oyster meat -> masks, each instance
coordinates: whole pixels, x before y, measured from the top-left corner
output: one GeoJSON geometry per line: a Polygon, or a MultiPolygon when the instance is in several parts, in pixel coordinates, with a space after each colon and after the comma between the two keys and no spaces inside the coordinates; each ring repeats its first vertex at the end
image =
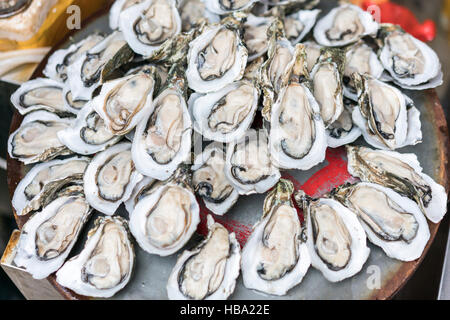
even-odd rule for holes
{"type": "Polygon", "coordinates": [[[131,143],[124,142],[111,147],[106,150],[96,154],[87,168],[84,175],[84,187],[86,198],[92,207],[105,214],[109,215],[113,215],[121,203],[128,199],[137,183],[143,179],[142,175],[136,171],[134,164],[131,158],[131,143]]]}
{"type": "Polygon", "coordinates": [[[133,270],[135,257],[133,245],[130,239],[126,221],[120,217],[108,217],[101,216],[96,219],[94,228],[89,231],[87,240],[81,253],[66,262],[56,274],[56,281],[61,285],[79,294],[92,297],[98,297],[107,298],[112,296],[117,292],[125,287],[129,281],[133,270]]]}
{"type": "Polygon", "coordinates": [[[391,189],[376,184],[364,182],[360,182],[353,185],[343,185],[332,192],[334,197],[355,213],[358,217],[370,241],[381,248],[389,257],[403,261],[413,261],[421,256],[429,238],[430,234],[427,222],[419,207],[414,201],[402,196],[391,189]]]}
{"type": "Polygon", "coordinates": [[[353,123],[352,115],[353,109],[357,107],[356,103],[349,99],[344,98],[344,110],[336,121],[332,123],[326,131],[327,135],[327,142],[328,146],[332,148],[336,148],[353,142],[361,135],[361,131],[358,126],[353,123]]]}
{"type": "Polygon", "coordinates": [[[370,251],[366,244],[366,236],[364,230],[355,214],[337,201],[333,199],[325,198],[313,199],[308,196],[302,191],[298,191],[295,195],[295,199],[300,208],[303,208],[303,212],[306,220],[307,240],[307,244],[313,267],[321,271],[325,278],[332,282],[339,282],[356,274],[361,270],[369,255],[370,251]]]}
{"type": "Polygon", "coordinates": [[[248,50],[248,61],[250,62],[266,53],[268,49],[268,41],[269,39],[267,33],[269,27],[273,20],[273,18],[269,17],[260,17],[250,14],[249,14],[245,23],[244,24],[243,34],[243,38],[248,50]]]}
{"type": "Polygon", "coordinates": [[[239,194],[225,175],[225,163],[226,159],[222,144],[216,143],[212,143],[206,147],[204,151],[195,158],[194,163],[192,167],[193,173],[192,181],[194,190],[199,196],[203,198],[206,207],[217,215],[224,215],[230,208],[238,200],[239,194]]]}
{"type": "Polygon", "coordinates": [[[71,121],[68,119],[63,119],[52,113],[43,110],[36,111],[25,116],[19,128],[10,135],[8,142],[8,152],[11,157],[17,159],[25,164],[30,164],[50,160],[58,156],[71,154],[71,151],[62,144],[57,137],[57,133],[69,127],[71,121]]]}
{"type": "Polygon", "coordinates": [[[131,232],[142,249],[151,254],[156,254],[162,256],[167,256],[174,253],[183,247],[194,233],[200,220],[198,203],[190,186],[191,182],[191,174],[189,168],[183,163],[168,181],[157,186],[157,188],[139,200],[130,216],[130,228],[131,232]]]}
{"type": "Polygon", "coordinates": [[[311,31],[315,24],[317,18],[321,11],[319,8],[314,10],[300,10],[296,12],[285,17],[284,22],[284,27],[286,38],[294,45],[298,43],[311,31]]]}
{"type": "Polygon", "coordinates": [[[167,289],[169,299],[180,299],[187,300],[191,299],[200,300],[204,299],[211,300],[227,299],[233,293],[240,270],[240,246],[235,237],[234,233],[230,233],[219,223],[215,222],[211,215],[207,215],[207,222],[209,231],[206,239],[193,249],[184,251],[178,260],[169,277],[167,289]]]}
{"type": "Polygon", "coordinates": [[[260,221],[254,225],[252,233],[242,251],[242,261],[241,265],[244,287],[275,295],[285,295],[289,289],[300,283],[309,268],[311,262],[307,247],[302,236],[302,229],[297,212],[291,199],[294,189],[292,182],[281,178],[277,185],[267,196],[264,203],[263,215],[260,221]]]}
{"type": "Polygon", "coordinates": [[[415,154],[403,154],[393,151],[375,150],[364,147],[347,146],[348,169],[349,173],[365,181],[371,182],[387,186],[408,197],[416,201],[427,218],[436,224],[442,219],[446,212],[447,195],[443,186],[437,183],[429,176],[422,172],[422,168],[415,154]]]}
{"type": "Polygon", "coordinates": [[[206,18],[209,23],[216,23],[220,21],[219,15],[213,13],[208,10],[203,0],[181,0],[178,8],[182,23],[182,31],[184,32],[189,31],[193,28],[197,26],[202,20],[206,18]]]}
{"type": "Polygon", "coordinates": [[[237,11],[244,10],[252,6],[254,2],[258,2],[255,0],[207,0],[209,1],[204,1],[206,6],[208,10],[219,15],[225,15],[237,11]]]}

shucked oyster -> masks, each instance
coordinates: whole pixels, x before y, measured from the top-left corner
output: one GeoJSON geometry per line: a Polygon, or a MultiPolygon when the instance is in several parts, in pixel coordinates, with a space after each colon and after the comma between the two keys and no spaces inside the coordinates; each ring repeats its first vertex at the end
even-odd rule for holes
{"type": "Polygon", "coordinates": [[[322,50],[319,59],[311,71],[311,80],[313,81],[314,95],[319,105],[322,118],[326,127],[327,128],[338,119],[344,109],[343,100],[343,87],[342,78],[345,59],[345,54],[342,50],[326,48],[322,50]]]}
{"type": "Polygon", "coordinates": [[[61,155],[67,155],[71,153],[59,140],[57,136],[58,132],[69,127],[71,120],[59,118],[56,114],[41,110],[43,111],[36,111],[27,115],[23,120],[20,127],[10,135],[8,142],[8,152],[11,157],[17,159],[25,164],[29,164],[49,160],[61,155]]]}
{"type": "Polygon", "coordinates": [[[414,106],[407,110],[406,105],[413,102],[401,93],[398,89],[366,75],[361,75],[354,73],[353,80],[358,90],[358,103],[359,107],[353,110],[352,117],[355,124],[360,128],[365,139],[370,144],[381,149],[389,149],[393,150],[404,146],[420,142],[422,137],[420,119],[420,113],[414,106]]]}
{"type": "Polygon", "coordinates": [[[103,83],[108,75],[123,64],[127,63],[133,58],[134,54],[124,39],[121,32],[115,31],[79,57],[67,68],[68,82],[74,100],[82,99],[90,100],[94,91],[103,83]]]}
{"type": "Polygon", "coordinates": [[[407,198],[402,196],[391,189],[372,183],[361,182],[353,185],[343,185],[332,192],[333,196],[356,214],[365,230],[370,241],[376,245],[381,247],[389,257],[404,261],[411,261],[420,257],[430,236],[428,225],[424,216],[415,202],[407,198]]]}
{"type": "Polygon", "coordinates": [[[332,282],[337,282],[350,277],[359,272],[369,256],[370,251],[366,244],[366,237],[365,232],[354,213],[335,200],[326,198],[313,199],[309,197],[302,191],[298,191],[295,195],[295,199],[300,208],[303,208],[303,212],[306,220],[307,240],[307,244],[313,267],[321,271],[325,278],[332,282]]]}
{"type": "Polygon", "coordinates": [[[319,8],[315,10],[300,10],[294,13],[289,15],[284,18],[284,27],[286,38],[294,45],[300,42],[311,30],[316,22],[318,16],[321,11],[319,8]]]}
{"type": "Polygon", "coordinates": [[[134,264],[135,256],[133,246],[130,239],[126,221],[120,217],[102,217],[96,219],[94,228],[89,231],[87,240],[81,253],[66,262],[56,274],[56,281],[61,285],[79,294],[87,296],[108,298],[126,286],[130,279],[134,264]]]}
{"type": "Polygon", "coordinates": [[[301,282],[309,267],[311,262],[307,247],[303,240],[302,229],[296,210],[291,199],[294,189],[292,182],[281,178],[279,183],[267,196],[264,203],[262,219],[253,227],[253,231],[242,251],[242,261],[241,266],[244,285],[248,288],[276,295],[285,295],[289,289],[301,282]]]}
{"type": "Polygon", "coordinates": [[[102,118],[94,111],[91,101],[83,107],[70,127],[64,129],[58,132],[58,139],[68,148],[74,152],[85,155],[95,154],[118,142],[123,137],[115,135],[108,130],[102,118]]]}
{"type": "Polygon", "coordinates": [[[353,142],[361,135],[361,131],[357,125],[353,123],[352,115],[353,109],[358,107],[356,102],[346,98],[344,98],[344,109],[338,119],[332,123],[326,131],[327,135],[327,142],[328,146],[332,148],[336,148],[353,142]]]}
{"type": "Polygon", "coordinates": [[[198,300],[202,299],[211,300],[227,299],[233,293],[240,268],[240,246],[235,237],[234,233],[230,234],[222,225],[214,221],[211,215],[208,215],[207,220],[209,232],[205,240],[192,250],[186,250],[179,258],[169,277],[167,289],[169,299],[194,299],[198,300]]]}
{"type": "Polygon", "coordinates": [[[209,23],[216,23],[220,21],[220,17],[216,14],[209,11],[206,7],[204,1],[200,0],[180,0],[178,7],[182,23],[182,31],[185,32],[190,30],[198,24],[201,20],[206,18],[209,23]]]}
{"type": "Polygon", "coordinates": [[[131,158],[131,143],[120,143],[96,155],[87,168],[84,175],[84,187],[86,198],[92,207],[105,214],[109,215],[113,215],[120,204],[129,198],[133,189],[138,182],[143,179],[142,175],[136,171],[134,164],[131,158]]]}
{"type": "Polygon", "coordinates": [[[244,25],[243,34],[243,38],[248,50],[248,61],[252,61],[262,55],[266,53],[268,49],[268,41],[269,39],[267,33],[269,27],[273,20],[273,17],[260,17],[250,14],[249,14],[244,25]]]}
{"type": "Polygon", "coordinates": [[[439,185],[429,176],[422,172],[422,168],[415,154],[403,154],[392,151],[374,150],[362,147],[347,146],[348,170],[352,175],[357,177],[364,181],[376,183],[392,188],[401,194],[406,196],[416,201],[427,218],[436,224],[442,219],[446,212],[447,195],[443,186],[439,185]]]}
{"type": "Polygon", "coordinates": [[[109,131],[115,135],[123,135],[131,131],[139,122],[144,117],[152,111],[153,93],[158,82],[155,78],[156,74],[156,68],[148,67],[137,73],[118,79],[106,82],[102,87],[100,94],[93,99],[91,103],[95,110],[103,120],[109,131]]]}
{"type": "Polygon", "coordinates": [[[367,35],[375,35],[378,30],[378,23],[375,21],[370,13],[363,10],[357,6],[349,4],[343,4],[333,9],[325,16],[319,20],[314,28],[314,39],[321,45],[331,47],[340,47],[357,41],[367,35]]]}
{"type": "Polygon", "coordinates": [[[380,32],[380,37],[382,42],[382,46],[380,54],[380,59],[384,67],[389,73],[394,80],[394,82],[405,89],[420,90],[437,87],[443,82],[440,62],[436,54],[429,46],[405,32],[397,26],[387,24],[382,26],[380,32]]]}
{"type": "Polygon", "coordinates": [[[58,191],[61,186],[74,179],[81,179],[90,159],[85,157],[72,157],[64,160],[53,160],[48,162],[35,165],[25,176],[19,183],[16,188],[12,199],[12,203],[17,215],[24,215],[41,208],[48,198],[58,191]]]}
{"type": "Polygon", "coordinates": [[[215,141],[228,143],[242,137],[250,126],[256,113],[258,104],[259,92],[255,84],[249,81],[241,80],[230,84],[218,91],[203,95],[193,94],[189,100],[189,110],[192,116],[194,123],[194,130],[201,134],[207,139],[215,141]]]}
{"type": "Polygon", "coordinates": [[[257,0],[209,0],[204,2],[208,10],[219,15],[225,15],[236,11],[243,10],[244,10],[250,7],[257,0]]]}
{"type": "Polygon", "coordinates": [[[189,87],[194,90],[201,93],[205,93],[219,90],[231,83],[242,78],[246,66],[248,53],[246,47],[242,42],[234,21],[222,25],[220,24],[205,27],[201,34],[189,44],[188,61],[188,67],[186,71],[186,75],[189,87]]]}
{"type": "Polygon", "coordinates": [[[215,214],[220,215],[224,215],[237,200],[239,195],[234,187],[225,175],[225,155],[222,144],[216,143],[212,143],[206,147],[204,151],[195,158],[192,168],[193,172],[192,184],[196,193],[203,198],[206,207],[215,214]]]}
{"type": "Polygon", "coordinates": [[[120,15],[122,12],[130,7],[143,2],[145,0],[116,0],[112,6],[109,12],[109,25],[112,30],[119,28],[120,15]]]}
{"type": "Polygon", "coordinates": [[[153,103],[153,110],[143,118],[141,122],[137,125],[133,141],[132,152],[132,157],[138,171],[147,176],[160,180],[164,180],[170,177],[181,162],[185,161],[189,154],[191,149],[191,121],[185,99],[185,86],[184,81],[181,75],[175,73],[170,81],[171,82],[157,97],[153,103]]]}
{"type": "Polygon", "coordinates": [[[102,34],[95,33],[89,36],[77,43],[73,44],[66,49],[61,49],[54,52],[49,58],[46,66],[43,72],[48,78],[58,81],[64,82],[68,79],[67,68],[79,58],[84,53],[92,48],[105,38],[102,34]]]}
{"type": "Polygon", "coordinates": [[[136,205],[130,216],[130,230],[141,248],[149,253],[164,256],[171,255],[183,247],[187,242],[195,231],[200,220],[198,204],[190,186],[191,182],[191,174],[187,165],[181,164],[169,181],[159,184],[157,188],[142,198],[136,205]]]}
{"type": "Polygon", "coordinates": [[[280,177],[280,172],[274,165],[271,160],[268,145],[268,140],[266,131],[249,129],[244,137],[237,141],[230,142],[227,147],[225,172],[228,179],[235,187],[239,194],[245,194],[262,193],[268,190],[277,182],[280,177]]]}
{"type": "Polygon", "coordinates": [[[308,84],[309,77],[305,63],[305,53],[304,46],[299,44],[295,49],[295,63],[292,67],[291,76],[292,77],[288,84],[281,89],[276,102],[271,108],[269,142],[269,148],[272,160],[275,165],[280,168],[294,168],[304,170],[309,169],[324,160],[327,146],[324,123],[321,118],[319,106],[309,89],[308,84]]]}
{"type": "Polygon", "coordinates": [[[65,261],[77,239],[84,222],[86,221],[92,210],[81,192],[69,195],[60,196],[31,217],[22,228],[16,254],[14,261],[17,266],[21,266],[36,279],[43,279],[58,269],[65,261]]]}
{"type": "Polygon", "coordinates": [[[147,0],[132,6],[121,12],[119,19],[119,26],[127,42],[133,51],[144,56],[148,56],[162,44],[166,40],[180,33],[181,29],[181,20],[177,9],[175,5],[175,0],[147,0]]]}
{"type": "Polygon", "coordinates": [[[63,116],[69,116],[73,115],[70,109],[67,108],[63,102],[63,86],[58,82],[50,79],[39,78],[32,80],[23,83],[11,96],[11,102],[18,111],[23,115],[38,110],[44,110],[63,116]]]}

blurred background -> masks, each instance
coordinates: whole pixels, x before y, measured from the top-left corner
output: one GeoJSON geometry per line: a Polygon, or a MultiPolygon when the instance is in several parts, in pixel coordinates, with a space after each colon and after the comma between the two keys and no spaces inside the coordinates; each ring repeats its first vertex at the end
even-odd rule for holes
{"type": "MultiPolygon", "coordinates": [[[[389,10],[389,14],[416,27],[414,35],[422,40],[434,39],[427,43],[436,51],[441,61],[444,74],[444,83],[437,91],[448,122],[450,118],[449,106],[450,96],[449,84],[450,72],[450,0],[391,0],[390,2],[405,7],[412,12],[406,12],[400,7],[395,7],[396,10],[389,10]],[[412,13],[420,24],[415,24],[410,15],[412,13]]],[[[441,277],[447,243],[449,228],[449,213],[442,221],[437,235],[429,251],[418,269],[404,287],[395,295],[394,299],[437,299],[439,291],[441,277]]],[[[17,228],[11,209],[7,185],[6,164],[2,159],[6,159],[6,145],[9,129],[8,120],[13,116],[9,105],[3,105],[0,126],[0,254],[2,254],[13,230],[17,228]]],[[[0,267],[0,299],[18,300],[24,298],[0,267]]],[[[4,75],[2,71],[2,55],[7,52],[9,43],[5,43],[0,40],[0,103],[7,102],[15,87],[1,80],[4,75]]],[[[31,62],[26,67],[26,73],[30,76],[37,62],[31,62]]],[[[387,4],[388,0],[375,0],[371,3],[376,3],[382,6],[387,4]]],[[[358,0],[353,0],[357,5],[367,5],[368,1],[358,0]]],[[[59,2],[67,3],[71,0],[63,0],[59,2]]],[[[41,54],[45,55],[46,49],[41,54]]],[[[55,43],[55,39],[49,41],[55,43]]],[[[56,25],[53,21],[51,26],[56,25]]],[[[0,24],[0,35],[2,30],[0,24]]]]}

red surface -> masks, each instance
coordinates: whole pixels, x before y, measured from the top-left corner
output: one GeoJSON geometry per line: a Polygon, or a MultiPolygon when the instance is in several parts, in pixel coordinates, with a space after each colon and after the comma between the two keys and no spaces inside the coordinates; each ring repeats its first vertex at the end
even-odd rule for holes
{"type": "MultiPolygon", "coordinates": [[[[347,182],[353,182],[358,181],[347,172],[347,162],[345,159],[345,147],[334,149],[328,148],[326,155],[326,166],[315,173],[303,184],[298,181],[287,173],[283,173],[282,178],[288,179],[293,182],[295,190],[302,189],[304,192],[313,197],[318,197],[328,192],[334,188],[347,182]]],[[[215,220],[225,226],[230,232],[234,232],[239,242],[243,247],[252,231],[252,226],[243,224],[235,220],[228,219],[226,215],[224,217],[214,216],[215,220]]],[[[200,216],[201,220],[197,232],[203,235],[207,235],[206,216],[211,213],[204,205],[200,199],[200,216]]],[[[263,204],[261,203],[256,205],[262,209],[263,204]]],[[[301,220],[303,220],[303,215],[299,212],[301,220]]]]}
{"type": "Polygon", "coordinates": [[[426,20],[421,24],[410,10],[403,6],[391,2],[377,3],[377,1],[366,0],[362,3],[362,7],[365,11],[370,6],[375,5],[380,8],[380,13],[381,23],[391,23],[400,25],[405,31],[411,34],[418,39],[426,42],[431,41],[436,37],[436,24],[431,20],[426,20]]]}

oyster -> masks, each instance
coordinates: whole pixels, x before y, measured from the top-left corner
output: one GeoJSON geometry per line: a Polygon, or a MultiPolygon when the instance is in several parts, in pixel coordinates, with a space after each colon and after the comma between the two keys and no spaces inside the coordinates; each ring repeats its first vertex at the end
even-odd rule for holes
{"type": "Polygon", "coordinates": [[[63,95],[63,102],[65,106],[66,109],[75,114],[79,114],[77,113],[87,104],[88,100],[82,99],[74,99],[69,87],[65,86],[62,93],[63,95]]]}
{"type": "Polygon", "coordinates": [[[300,10],[292,14],[287,15],[284,20],[284,27],[286,38],[294,45],[298,43],[311,31],[315,24],[317,18],[321,11],[319,8],[314,10],[300,10]]]}
{"type": "Polygon", "coordinates": [[[200,220],[198,204],[190,186],[191,182],[191,174],[187,165],[181,164],[179,168],[167,182],[160,184],[148,194],[138,201],[130,217],[130,230],[141,248],[149,253],[164,256],[171,255],[183,247],[194,233],[200,220]]]}
{"type": "MultiPolygon", "coordinates": [[[[143,118],[141,122],[137,125],[133,141],[132,150],[132,157],[138,171],[147,176],[160,180],[164,180],[170,177],[176,169],[180,163],[186,160],[190,153],[191,147],[191,141],[192,125],[185,99],[185,85],[181,74],[174,73],[169,85],[157,96],[153,103],[153,110],[143,118]]],[[[173,70],[178,68],[176,65],[173,70]]]]}
{"type": "Polygon", "coordinates": [[[271,108],[269,142],[269,151],[274,165],[280,168],[289,169],[295,168],[302,170],[307,170],[324,160],[327,146],[324,123],[321,118],[319,106],[309,89],[308,78],[309,76],[305,66],[306,55],[305,50],[303,45],[298,44],[295,49],[295,63],[291,72],[291,79],[287,85],[281,89],[276,102],[271,108]]]}
{"type": "Polygon", "coordinates": [[[242,260],[241,265],[244,287],[275,295],[285,295],[287,291],[301,282],[309,267],[311,262],[307,247],[303,239],[303,232],[297,212],[291,199],[294,189],[292,182],[281,178],[276,187],[265,197],[262,219],[254,225],[252,233],[242,251],[242,260]]]}
{"type": "Polygon", "coordinates": [[[39,210],[47,198],[57,191],[61,186],[74,179],[81,179],[90,160],[89,158],[77,156],[62,160],[53,160],[48,162],[35,165],[25,176],[19,183],[16,188],[12,200],[12,205],[17,215],[25,215],[33,211],[39,210]]]}
{"type": "Polygon", "coordinates": [[[193,94],[189,100],[189,110],[193,120],[195,132],[196,131],[207,139],[215,141],[228,143],[237,140],[243,136],[252,123],[258,107],[259,91],[256,85],[249,81],[245,80],[241,80],[230,84],[218,91],[203,95],[193,94]]]}
{"type": "Polygon", "coordinates": [[[130,216],[131,215],[137,203],[143,198],[155,190],[157,185],[161,182],[152,178],[144,176],[144,178],[135,186],[131,195],[127,201],[125,201],[125,207],[130,216]]]}
{"type": "Polygon", "coordinates": [[[78,42],[73,44],[66,49],[61,49],[54,52],[49,58],[46,66],[43,71],[44,75],[53,80],[62,82],[66,82],[68,78],[68,67],[78,59],[79,57],[92,48],[105,38],[105,36],[101,34],[95,33],[78,42]]]}
{"type": "Polygon", "coordinates": [[[130,239],[126,221],[120,217],[106,217],[102,216],[96,219],[94,228],[89,231],[87,240],[81,253],[67,261],[56,274],[56,281],[61,285],[79,294],[87,296],[108,298],[126,286],[130,279],[133,270],[135,257],[133,245],[130,239]]]}
{"type": "Polygon", "coordinates": [[[348,169],[349,173],[365,181],[376,183],[392,188],[399,193],[408,197],[416,201],[427,218],[436,224],[442,219],[446,212],[447,195],[443,186],[437,183],[429,176],[422,172],[422,168],[415,154],[403,154],[392,151],[374,150],[364,147],[347,146],[348,169]]]}
{"type": "Polygon", "coordinates": [[[242,42],[235,22],[231,22],[222,25],[218,24],[205,27],[201,34],[191,42],[189,43],[188,64],[186,75],[189,87],[197,92],[204,93],[217,91],[229,84],[242,78],[246,66],[248,54],[246,47],[242,42]]]}
{"type": "Polygon", "coordinates": [[[319,105],[322,118],[327,129],[334,122],[337,120],[344,110],[343,99],[343,87],[342,78],[345,61],[345,55],[343,51],[339,49],[324,48],[321,52],[319,59],[311,71],[311,78],[313,82],[314,95],[319,105]]]}
{"type": "Polygon", "coordinates": [[[344,110],[336,121],[332,123],[326,131],[327,135],[327,142],[328,146],[332,148],[336,148],[353,142],[361,136],[361,131],[358,126],[353,123],[352,115],[353,109],[357,108],[356,103],[349,99],[344,98],[344,110]]]}
{"type": "Polygon", "coordinates": [[[51,202],[40,211],[34,214],[23,226],[17,247],[17,252],[13,262],[18,266],[23,267],[36,279],[43,279],[61,267],[71,250],[77,239],[82,227],[92,211],[81,192],[65,196],[61,196],[51,202]]]}
{"type": "Polygon", "coordinates": [[[10,17],[14,16],[27,9],[30,5],[32,1],[33,0],[14,0],[10,1],[6,1],[1,3],[0,6],[0,17],[1,19],[10,17]]]}
{"type": "Polygon", "coordinates": [[[349,4],[343,4],[333,9],[325,16],[320,19],[314,28],[314,39],[321,45],[331,47],[340,47],[357,41],[367,35],[375,36],[378,30],[379,26],[370,13],[363,10],[357,6],[349,4]]]}
{"type": "Polygon", "coordinates": [[[380,53],[380,61],[393,79],[396,84],[406,89],[415,90],[420,90],[437,87],[443,83],[443,76],[438,56],[429,46],[405,32],[401,28],[397,26],[387,24],[382,26],[380,30],[380,35],[382,46],[380,53]]]}
{"type": "Polygon", "coordinates": [[[378,79],[382,76],[384,69],[375,52],[367,45],[364,42],[360,41],[348,49],[346,53],[346,60],[343,77],[344,84],[344,95],[352,100],[357,101],[357,93],[352,80],[352,73],[366,74],[378,79]]]}
{"type": "Polygon", "coordinates": [[[248,51],[248,61],[250,62],[266,53],[268,49],[268,37],[267,32],[270,26],[273,21],[273,17],[260,17],[250,14],[249,14],[244,25],[243,34],[243,38],[244,42],[247,47],[248,51]]]}
{"type": "Polygon", "coordinates": [[[318,45],[316,42],[312,41],[305,41],[307,42],[303,42],[306,52],[306,62],[308,71],[310,74],[312,70],[318,60],[320,56],[322,46],[318,45]]]}
{"type": "Polygon", "coordinates": [[[109,13],[109,27],[113,30],[118,29],[119,27],[120,15],[122,12],[130,7],[143,2],[145,0],[116,0],[112,6],[111,7],[109,13]]]}
{"type": "Polygon", "coordinates": [[[143,179],[142,175],[136,171],[134,164],[131,158],[131,143],[120,143],[97,154],[92,160],[85,172],[84,177],[84,188],[87,200],[92,207],[105,214],[109,215],[113,215],[122,202],[128,200],[136,184],[143,179]]]}
{"type": "Polygon", "coordinates": [[[89,102],[81,109],[71,126],[58,132],[58,138],[61,143],[74,152],[85,155],[94,154],[103,150],[121,140],[123,136],[118,136],[111,133],[107,128],[103,120],[94,110],[91,102],[89,102]]]}
{"type": "Polygon", "coordinates": [[[112,72],[123,64],[127,63],[133,58],[134,54],[126,42],[121,32],[115,31],[80,56],[72,63],[67,67],[68,83],[74,100],[90,100],[94,91],[99,87],[112,72]]]}
{"type": "Polygon", "coordinates": [[[107,82],[103,85],[100,94],[93,99],[91,103],[94,109],[103,120],[109,131],[115,135],[123,135],[129,132],[147,115],[152,112],[153,92],[159,81],[155,80],[156,68],[149,67],[135,74],[107,82]]]}
{"type": "Polygon", "coordinates": [[[175,0],[146,0],[141,3],[132,6],[128,8],[120,13],[119,24],[121,30],[127,42],[133,51],[144,56],[150,56],[154,50],[158,49],[161,44],[181,32],[181,19],[175,4],[175,0]]]}
{"type": "Polygon", "coordinates": [[[219,15],[225,15],[234,12],[247,9],[247,8],[251,7],[256,0],[207,0],[209,1],[204,1],[206,6],[208,10],[219,15]]]}
{"type": "Polygon", "coordinates": [[[58,82],[50,79],[38,78],[37,79],[31,80],[24,83],[11,95],[11,102],[15,108],[19,111],[20,114],[24,115],[37,110],[44,110],[63,116],[73,116],[72,110],[68,109],[63,102],[63,86],[58,82]]]}
{"type": "Polygon", "coordinates": [[[370,241],[381,248],[389,257],[404,261],[413,261],[421,256],[429,238],[430,234],[427,222],[419,207],[414,201],[402,196],[391,189],[372,183],[361,182],[353,185],[343,185],[332,192],[333,196],[351,210],[357,215],[370,241]]]}
{"type": "Polygon", "coordinates": [[[261,193],[265,192],[275,185],[281,176],[279,170],[275,167],[270,158],[270,154],[268,146],[268,140],[266,131],[249,129],[244,137],[237,141],[234,141],[227,145],[225,172],[228,179],[234,186],[239,193],[246,195],[256,193],[261,193]]]}
{"type": "Polygon", "coordinates": [[[211,215],[207,215],[208,234],[206,239],[199,244],[194,249],[184,251],[179,258],[169,277],[167,289],[169,299],[198,300],[202,299],[213,300],[226,299],[233,293],[240,270],[240,246],[235,237],[234,233],[230,233],[219,223],[215,222],[211,215]]]}
{"type": "Polygon", "coordinates": [[[69,127],[71,121],[68,119],[63,119],[52,113],[43,110],[36,111],[25,116],[19,128],[10,135],[8,142],[8,152],[11,158],[17,159],[25,164],[30,164],[50,160],[58,156],[71,154],[71,151],[62,144],[57,137],[57,133],[69,127]]]}
{"type": "Polygon", "coordinates": [[[182,31],[184,32],[189,31],[193,28],[197,26],[205,17],[208,23],[216,23],[220,21],[219,15],[213,13],[208,10],[203,0],[183,0],[179,2],[178,8],[182,23],[182,31]]]}
{"type": "Polygon", "coordinates": [[[203,198],[206,207],[217,215],[223,215],[232,207],[240,195],[229,181],[225,174],[225,155],[222,144],[216,143],[212,143],[206,147],[204,151],[195,158],[194,163],[192,167],[193,175],[192,181],[194,190],[199,196],[203,198]]]}
{"type": "Polygon", "coordinates": [[[406,105],[412,103],[412,100],[408,99],[396,88],[366,75],[361,75],[354,73],[353,80],[358,91],[358,103],[359,107],[354,109],[352,114],[353,122],[360,128],[365,139],[370,144],[381,149],[396,149],[411,144],[415,144],[421,141],[422,136],[420,126],[420,113],[414,106],[407,110],[406,105]]]}
{"type": "Polygon", "coordinates": [[[358,219],[354,213],[335,200],[326,198],[313,199],[309,197],[302,191],[298,191],[295,195],[295,199],[300,208],[303,208],[303,212],[306,220],[307,240],[307,244],[313,267],[321,271],[325,278],[332,282],[339,282],[356,274],[361,270],[369,255],[370,251],[366,244],[366,237],[365,232],[358,219]]]}

